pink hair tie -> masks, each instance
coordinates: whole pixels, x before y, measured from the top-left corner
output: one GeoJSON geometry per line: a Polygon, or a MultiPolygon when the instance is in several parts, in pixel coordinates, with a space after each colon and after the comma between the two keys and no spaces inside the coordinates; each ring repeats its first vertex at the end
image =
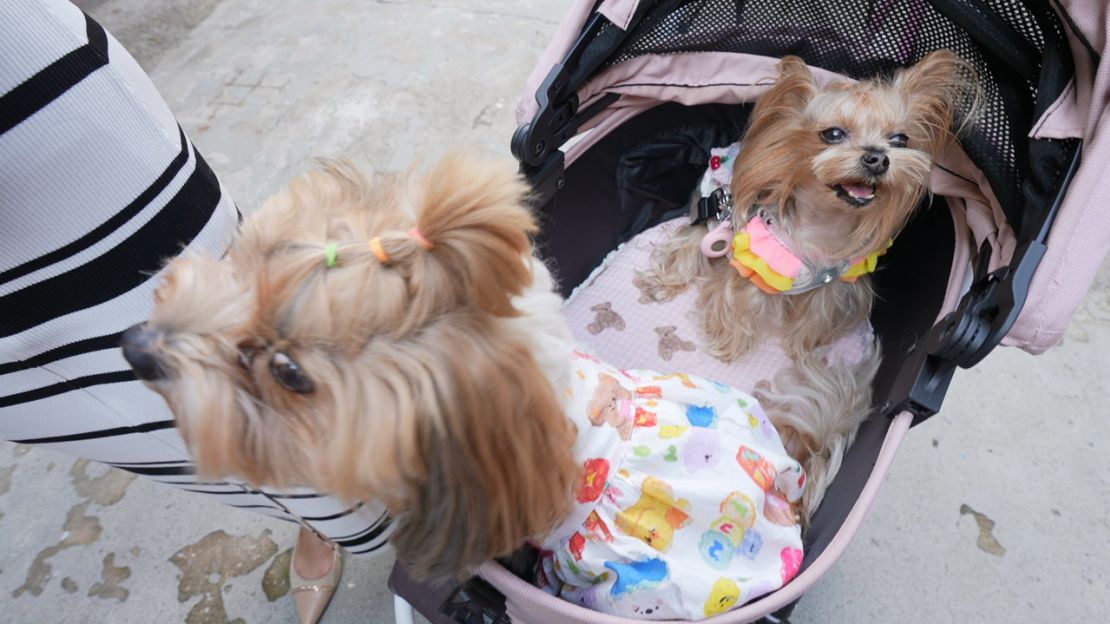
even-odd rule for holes
{"type": "Polygon", "coordinates": [[[415,240],[423,249],[428,250],[432,249],[434,245],[421,233],[419,229],[415,227],[408,231],[409,236],[415,240]]]}

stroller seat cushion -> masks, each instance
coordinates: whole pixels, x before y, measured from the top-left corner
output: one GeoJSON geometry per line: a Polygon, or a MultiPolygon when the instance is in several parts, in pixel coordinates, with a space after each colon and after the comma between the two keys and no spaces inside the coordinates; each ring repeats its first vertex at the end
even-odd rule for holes
{"type": "MultiPolygon", "coordinates": [[[[602,360],[618,368],[644,368],[659,371],[693,374],[749,392],[761,381],[768,381],[791,364],[777,337],[771,335],[757,348],[733,362],[724,363],[705,351],[697,310],[697,291],[693,287],[665,304],[652,301],[640,292],[635,283],[638,272],[651,268],[650,254],[655,245],[668,239],[685,220],[677,219],[659,225],[641,233],[614,251],[568,298],[565,311],[575,338],[590,347],[602,360]]],[[[865,322],[840,337],[834,345],[831,355],[837,363],[850,366],[859,362],[872,337],[870,324],[865,322]]]]}

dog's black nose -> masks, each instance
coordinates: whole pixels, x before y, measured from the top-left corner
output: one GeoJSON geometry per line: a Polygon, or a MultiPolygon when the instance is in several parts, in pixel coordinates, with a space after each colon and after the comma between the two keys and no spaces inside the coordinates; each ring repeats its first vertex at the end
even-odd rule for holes
{"type": "Polygon", "coordinates": [[[883,152],[872,150],[865,153],[861,158],[861,162],[864,168],[873,175],[880,175],[886,172],[889,167],[889,158],[883,152]]]}
{"type": "Polygon", "coordinates": [[[121,337],[121,345],[124,357],[141,380],[154,381],[165,378],[165,369],[157,357],[151,350],[158,338],[158,333],[149,329],[143,324],[137,324],[124,331],[121,337]]]}

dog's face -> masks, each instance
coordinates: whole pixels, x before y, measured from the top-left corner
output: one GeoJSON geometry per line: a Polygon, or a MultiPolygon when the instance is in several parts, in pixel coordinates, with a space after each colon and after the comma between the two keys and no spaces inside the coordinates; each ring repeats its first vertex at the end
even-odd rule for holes
{"type": "Polygon", "coordinates": [[[925,192],[935,156],[949,140],[955,108],[968,80],[967,65],[952,53],[938,50],[914,66],[897,72],[891,80],[873,80],[856,83],[834,82],[821,89],[804,63],[794,56],[781,61],[779,80],[756,104],[735,170],[733,189],[737,205],[745,208],[754,203],[774,203],[787,213],[796,210],[800,219],[812,223],[828,223],[831,219],[851,222],[852,235],[838,239],[842,249],[824,249],[830,253],[863,254],[882,248],[904,224],[925,192]]]}
{"type": "Polygon", "coordinates": [[[892,85],[858,83],[818,93],[804,109],[798,142],[805,140],[806,161],[812,173],[804,182],[818,187],[804,190],[815,196],[813,201],[835,209],[857,211],[872,209],[876,211],[897,210],[907,191],[921,188],[926,184],[932,163],[931,147],[918,132],[911,146],[909,134],[919,121],[912,119],[907,95],[892,85]]]}
{"type": "Polygon", "coordinates": [[[566,511],[577,472],[570,452],[575,434],[518,324],[506,321],[519,314],[513,302],[533,281],[528,261],[535,224],[523,201],[527,187],[508,169],[460,156],[446,159],[426,174],[369,182],[348,168],[332,167],[302,176],[244,223],[226,258],[184,257],[170,263],[150,321],[126,332],[123,351],[141,378],[167,400],[204,476],[239,476],[258,486],[309,486],[353,500],[382,499],[396,516],[398,553],[422,574],[439,577],[463,574],[489,557],[509,552],[527,538],[544,533],[566,511]]]}

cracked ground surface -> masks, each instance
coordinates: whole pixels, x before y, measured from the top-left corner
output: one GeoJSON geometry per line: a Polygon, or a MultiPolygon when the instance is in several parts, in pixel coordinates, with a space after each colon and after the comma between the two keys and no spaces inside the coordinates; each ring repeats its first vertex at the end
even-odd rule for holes
{"type": "MultiPolygon", "coordinates": [[[[523,80],[569,5],[569,0],[419,0],[386,2],[271,0],[81,0],[77,3],[106,26],[135,54],[241,208],[250,211],[314,156],[347,155],[378,169],[398,169],[451,145],[472,145],[506,154],[514,123],[511,112],[523,80]]],[[[1090,616],[1110,611],[1110,576],[1103,536],[1110,527],[1110,481],[1104,468],[1110,429],[1106,406],[1110,401],[1110,270],[1104,269],[1063,344],[1038,358],[1001,349],[973,370],[958,373],[942,414],[911,432],[873,513],[844,558],[802,602],[792,619],[795,623],[894,622],[1099,621],[1090,616]]],[[[296,528],[54,452],[0,443],[0,620],[14,622],[221,623],[296,622],[286,571],[296,528]]],[[[347,561],[342,586],[323,622],[391,622],[393,609],[384,583],[392,562],[385,558],[347,561]]]]}

